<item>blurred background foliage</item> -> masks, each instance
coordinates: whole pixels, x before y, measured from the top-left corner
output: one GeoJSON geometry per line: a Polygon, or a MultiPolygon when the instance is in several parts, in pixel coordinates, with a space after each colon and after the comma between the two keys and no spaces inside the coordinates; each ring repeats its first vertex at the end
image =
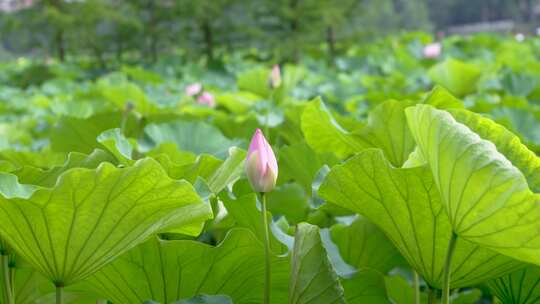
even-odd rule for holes
{"type": "Polygon", "coordinates": [[[281,63],[298,61],[302,55],[322,52],[332,60],[338,54],[347,51],[350,46],[398,31],[430,31],[441,36],[457,25],[506,21],[511,23],[501,29],[508,31],[534,31],[540,10],[540,2],[536,0],[484,0],[480,1],[458,0],[236,0],[0,0],[0,59],[8,59],[23,55],[38,58],[56,58],[61,61],[74,57],[78,60],[86,58],[102,68],[127,62],[154,63],[162,56],[179,53],[189,58],[205,58],[207,63],[213,63],[235,50],[251,50],[255,59],[263,61],[271,59],[281,63]]]}

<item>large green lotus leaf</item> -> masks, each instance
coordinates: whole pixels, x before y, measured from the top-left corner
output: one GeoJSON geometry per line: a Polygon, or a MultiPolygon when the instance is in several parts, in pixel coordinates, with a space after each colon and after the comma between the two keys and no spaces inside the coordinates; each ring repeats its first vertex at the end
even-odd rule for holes
{"type": "Polygon", "coordinates": [[[520,136],[526,144],[540,154],[540,132],[535,131],[540,129],[540,113],[536,113],[529,108],[505,107],[496,107],[491,113],[494,118],[497,122],[502,123],[520,136]]]}
{"type": "Polygon", "coordinates": [[[387,290],[385,284],[384,276],[375,270],[369,269],[364,269],[355,273],[352,278],[344,279],[340,279],[345,292],[346,303],[351,304],[390,304],[387,294],[387,290]]]}
{"type": "Polygon", "coordinates": [[[368,303],[373,304],[389,304],[386,291],[384,276],[378,271],[367,268],[356,270],[351,266],[345,263],[339,254],[338,249],[332,241],[328,229],[319,230],[317,226],[305,223],[300,223],[297,230],[293,252],[291,278],[289,293],[289,301],[297,301],[293,303],[337,303],[360,304],[368,303]]]}
{"type": "MultiPolygon", "coordinates": [[[[230,198],[227,194],[221,195],[220,197],[230,216],[234,219],[235,225],[237,227],[248,228],[262,243],[264,240],[264,227],[262,223],[262,216],[260,211],[257,207],[257,199],[256,194],[252,193],[250,194],[244,195],[235,199],[230,198]]],[[[281,243],[278,240],[271,232],[270,235],[270,248],[274,253],[279,254],[287,250],[287,248],[281,243]]],[[[268,211],[267,215],[268,223],[272,223],[272,215],[268,211]]]]}
{"type": "MultiPolygon", "coordinates": [[[[393,275],[385,277],[386,289],[388,294],[388,298],[392,300],[392,303],[407,304],[417,304],[415,300],[415,290],[410,282],[400,275],[393,275]]],[[[464,304],[479,303],[479,301],[482,296],[482,292],[478,289],[471,289],[463,291],[456,292],[451,295],[451,304],[464,304]]],[[[439,302],[436,300],[432,300],[435,302],[429,302],[429,295],[425,292],[420,292],[420,303],[425,304],[435,304],[439,302]]],[[[436,294],[436,289],[431,291],[436,294]]]]}
{"type": "Polygon", "coordinates": [[[450,113],[425,105],[417,105],[406,110],[410,127],[421,152],[430,168],[452,226],[453,231],[462,238],[515,258],[540,265],[540,195],[534,193],[529,189],[528,178],[534,187],[538,181],[539,159],[519,143],[519,139],[495,124],[464,111],[454,112],[460,121],[467,121],[467,126],[457,121],[450,113]]]}
{"type": "MultiPolygon", "coordinates": [[[[17,256],[10,255],[10,269],[15,291],[15,304],[49,304],[55,302],[55,287],[50,281],[36,270],[31,267],[17,256]]],[[[64,304],[85,304],[96,303],[97,297],[90,293],[70,290],[68,289],[64,291],[64,304]]],[[[0,299],[4,299],[4,274],[0,278],[0,299]]]]}
{"type": "Polygon", "coordinates": [[[168,157],[171,162],[177,165],[183,165],[195,162],[197,156],[192,152],[179,150],[174,143],[164,143],[154,147],[151,151],[146,152],[146,156],[152,157],[158,159],[159,157],[164,155],[168,157]]]}
{"type": "MultiPolygon", "coordinates": [[[[217,191],[221,191],[222,183],[235,178],[236,172],[227,172],[229,168],[239,161],[240,155],[244,152],[234,147],[230,150],[231,156],[224,162],[210,155],[202,155],[195,157],[192,153],[188,152],[179,151],[174,144],[161,144],[158,150],[151,150],[148,154],[158,153],[154,157],[162,166],[170,177],[174,179],[184,179],[195,185],[199,177],[207,178],[212,181],[210,190],[217,191]],[[169,157],[170,155],[174,160],[173,162],[169,157]],[[231,173],[231,176],[227,176],[227,173],[231,173]]],[[[177,224],[166,230],[166,232],[195,236],[199,235],[204,227],[203,219],[211,219],[212,215],[210,205],[206,204],[202,204],[195,208],[191,208],[191,212],[188,216],[184,215],[179,219],[171,219],[177,224]]],[[[108,143],[111,153],[116,156],[117,160],[127,163],[134,163],[131,159],[124,157],[120,151],[115,147],[117,139],[108,143]]],[[[119,136],[118,140],[122,142],[123,135],[113,132],[119,136]]]]}
{"type": "Polygon", "coordinates": [[[450,299],[452,304],[462,304],[479,303],[480,300],[481,302],[482,295],[482,291],[479,289],[474,289],[470,290],[467,290],[452,294],[450,299]]]}
{"type": "Polygon", "coordinates": [[[230,112],[238,114],[244,113],[248,111],[252,107],[256,104],[256,102],[260,100],[260,96],[249,92],[245,92],[239,91],[241,92],[233,92],[229,93],[221,94],[216,97],[217,103],[228,109],[230,112]]]}
{"type": "Polygon", "coordinates": [[[113,112],[111,113],[104,113],[95,115],[88,118],[82,119],[70,117],[64,117],[60,118],[52,131],[50,136],[51,146],[54,151],[65,152],[74,152],[90,153],[95,149],[101,147],[100,143],[97,141],[97,137],[106,130],[121,127],[123,116],[127,117],[126,123],[126,129],[131,130],[137,127],[136,118],[132,115],[125,116],[124,112],[113,112]]]}
{"type": "Polygon", "coordinates": [[[284,120],[281,125],[276,128],[282,138],[283,137],[284,141],[290,144],[293,144],[299,142],[304,141],[303,133],[301,127],[301,118],[306,104],[302,103],[300,104],[289,104],[284,110],[284,120]]]}
{"type": "Polygon", "coordinates": [[[310,208],[308,197],[301,186],[295,183],[288,183],[277,187],[267,194],[268,204],[268,210],[274,215],[281,215],[285,216],[288,222],[292,224],[298,223],[306,219],[310,208]]]}
{"type": "Polygon", "coordinates": [[[156,113],[158,109],[157,105],[151,102],[146,95],[143,90],[136,85],[128,82],[116,83],[111,83],[105,80],[108,79],[101,79],[97,84],[100,92],[106,100],[117,106],[118,108],[122,110],[126,108],[128,102],[132,104],[136,112],[146,115],[156,113]]]}
{"type": "Polygon", "coordinates": [[[4,220],[0,221],[0,233],[14,250],[55,284],[68,286],[92,274],[121,254],[143,241],[152,234],[166,228],[165,224],[174,226],[178,223],[185,223],[183,217],[188,218],[192,223],[191,210],[199,210],[203,203],[191,185],[184,181],[171,180],[153,159],[139,160],[133,167],[119,169],[108,163],[104,163],[96,169],[72,169],[61,175],[53,188],[38,189],[30,198],[0,199],[0,215],[4,220]]]}
{"type": "Polygon", "coordinates": [[[182,165],[178,165],[160,157],[160,163],[166,163],[165,167],[171,176],[175,178],[183,178],[194,183],[198,177],[203,178],[206,182],[211,193],[217,194],[240,178],[244,172],[244,163],[246,152],[238,147],[231,147],[228,152],[228,156],[225,162],[210,155],[201,155],[194,160],[194,162],[182,165]]]}
{"type": "Polygon", "coordinates": [[[500,82],[503,90],[509,94],[517,96],[527,97],[529,95],[537,88],[538,84],[538,78],[534,75],[520,71],[516,73],[510,69],[504,69],[500,71],[500,82]]]}
{"type": "Polygon", "coordinates": [[[245,71],[237,76],[237,85],[240,90],[247,91],[258,95],[264,98],[267,98],[271,92],[269,84],[270,70],[262,67],[258,67],[250,70],[245,71]]]}
{"type": "Polygon", "coordinates": [[[251,112],[244,114],[240,114],[232,115],[229,113],[222,111],[218,111],[213,114],[213,118],[212,122],[214,126],[218,127],[221,132],[228,138],[250,138],[253,134],[254,130],[261,127],[261,126],[257,118],[256,113],[251,112]]]}
{"type": "MultiPolygon", "coordinates": [[[[414,149],[416,145],[408,126],[404,110],[415,103],[408,101],[400,101],[392,100],[386,101],[377,106],[369,113],[367,125],[350,133],[340,126],[332,117],[330,113],[320,100],[315,100],[305,108],[302,118],[302,129],[309,145],[317,152],[334,152],[338,157],[343,158],[368,148],[379,148],[383,150],[386,156],[394,166],[401,166],[407,159],[409,155],[414,149]]],[[[436,88],[424,102],[433,104],[439,107],[462,107],[461,103],[457,101],[442,102],[441,98],[449,94],[441,88],[436,88]]]]}
{"type": "Polygon", "coordinates": [[[412,102],[390,100],[383,103],[370,112],[368,119],[368,125],[361,130],[354,133],[361,139],[365,148],[373,147],[382,149],[391,163],[396,166],[401,166],[407,160],[408,156],[413,150],[415,146],[414,140],[409,132],[405,115],[404,109],[412,104],[412,102]]]}
{"type": "Polygon", "coordinates": [[[160,74],[144,69],[138,66],[131,66],[123,65],[120,70],[127,75],[132,79],[138,81],[146,83],[158,85],[163,83],[164,81],[160,75],[160,74]]]}
{"type": "MultiPolygon", "coordinates": [[[[415,291],[409,282],[405,278],[400,275],[393,275],[384,277],[388,298],[392,300],[392,303],[407,304],[418,304],[415,300],[415,291]]],[[[420,293],[420,303],[424,304],[428,304],[428,296],[424,293],[420,293]]]]}
{"type": "Polygon", "coordinates": [[[0,159],[0,172],[11,172],[17,169],[17,167],[12,163],[8,161],[0,159]]]}
{"type": "Polygon", "coordinates": [[[386,273],[398,266],[407,264],[399,252],[391,242],[377,226],[364,218],[358,218],[349,225],[337,224],[330,228],[332,239],[339,249],[339,251],[345,262],[358,269],[362,269],[369,268],[377,270],[382,273],[386,273]]]}
{"type": "Polygon", "coordinates": [[[52,187],[56,182],[58,177],[64,172],[73,168],[84,168],[93,169],[98,167],[103,162],[107,162],[114,163],[114,159],[112,155],[102,150],[96,149],[89,155],[77,152],[68,153],[68,158],[64,164],[60,166],[57,166],[46,169],[30,166],[25,166],[12,172],[17,175],[21,184],[28,184],[46,187],[52,187]]]}
{"type": "Polygon", "coordinates": [[[172,161],[168,154],[161,154],[154,156],[154,159],[160,163],[160,164],[171,178],[178,179],[186,179],[192,183],[199,177],[208,178],[222,165],[223,161],[211,155],[206,154],[202,154],[198,156],[189,155],[187,158],[178,162],[172,161]]]}
{"type": "Polygon", "coordinates": [[[449,90],[453,95],[462,96],[474,92],[476,88],[476,85],[481,75],[481,70],[473,64],[468,64],[452,58],[449,58],[443,62],[439,63],[431,68],[428,72],[428,74],[433,81],[449,90]]]}
{"type": "Polygon", "coordinates": [[[334,153],[340,158],[344,158],[352,154],[365,148],[364,144],[356,136],[339,125],[319,97],[312,101],[305,108],[301,118],[301,128],[308,144],[317,152],[322,153],[327,152],[334,153]]]}
{"type": "Polygon", "coordinates": [[[293,180],[300,184],[305,189],[303,190],[311,196],[312,189],[312,185],[317,173],[325,163],[326,159],[322,156],[313,151],[307,143],[303,142],[299,142],[279,149],[279,181],[286,181],[293,180]]]}
{"type": "MultiPolygon", "coordinates": [[[[367,126],[362,129],[355,132],[365,144],[366,147],[378,148],[382,149],[386,157],[394,166],[399,167],[403,165],[408,158],[410,153],[414,150],[416,144],[412,135],[409,129],[405,113],[405,109],[414,104],[414,102],[389,100],[382,103],[372,110],[369,114],[367,126]]],[[[430,93],[423,102],[434,106],[438,108],[462,108],[464,103],[452,96],[443,88],[436,86],[430,93]]]]}
{"type": "Polygon", "coordinates": [[[237,146],[239,142],[236,140],[231,140],[227,138],[215,127],[206,123],[199,121],[192,122],[188,121],[175,121],[175,122],[147,125],[144,130],[145,137],[139,144],[143,150],[148,150],[162,143],[169,142],[176,144],[178,149],[186,151],[190,151],[196,154],[206,153],[214,155],[218,157],[223,158],[227,156],[228,149],[233,146],[237,146]]]}
{"type": "MultiPolygon", "coordinates": [[[[452,226],[444,210],[438,190],[427,166],[408,168],[393,168],[380,150],[370,149],[357,155],[346,162],[333,168],[319,189],[319,195],[328,201],[361,214],[380,227],[415,270],[420,273],[431,287],[441,288],[443,269],[448,244],[452,231],[452,226]]],[[[460,238],[458,238],[452,265],[452,280],[451,285],[455,287],[470,286],[515,270],[523,265],[519,262],[460,238]]]]}
{"type": "Polygon", "coordinates": [[[216,194],[222,191],[226,187],[240,178],[244,171],[244,161],[247,153],[243,150],[235,147],[233,147],[228,150],[229,155],[227,159],[207,178],[209,188],[212,192],[216,194]]]}
{"type": "Polygon", "coordinates": [[[11,163],[15,169],[25,166],[30,166],[42,168],[47,168],[62,164],[66,159],[66,153],[60,153],[48,150],[36,152],[29,151],[4,150],[0,152],[0,159],[7,162],[11,163]]]}
{"type": "Polygon", "coordinates": [[[487,284],[492,293],[504,304],[535,304],[540,303],[540,267],[535,266],[531,266],[502,277],[489,281],[487,284]]]}
{"type": "Polygon", "coordinates": [[[97,141],[103,145],[117,160],[123,164],[129,164],[133,158],[133,154],[135,141],[134,139],[130,140],[124,136],[120,128],[116,128],[107,130],[102,133],[97,137],[97,141]]]}
{"type": "MultiPolygon", "coordinates": [[[[45,294],[54,291],[54,286],[35,270],[30,268],[16,268],[13,280],[15,287],[15,304],[33,304],[45,294]]],[[[0,299],[2,299],[2,303],[4,303],[4,277],[3,274],[0,278],[1,287],[0,290],[0,299]]]]}
{"type": "Polygon", "coordinates": [[[423,103],[429,104],[437,108],[442,109],[459,109],[464,108],[463,102],[455,97],[442,87],[436,85],[425,99],[423,103]]]}
{"type": "Polygon", "coordinates": [[[289,282],[289,304],[313,304],[346,303],[344,290],[340,283],[339,279],[330,262],[326,251],[322,243],[318,227],[305,223],[300,223],[297,227],[295,238],[294,248],[291,261],[291,272],[289,282]]]}
{"type": "MultiPolygon", "coordinates": [[[[154,238],[129,251],[88,279],[85,283],[93,290],[117,304],[141,303],[145,300],[152,299],[164,304],[173,302],[179,299],[189,298],[200,294],[217,295],[227,295],[237,304],[262,304],[264,273],[264,246],[251,232],[245,229],[233,229],[219,246],[215,247],[199,242],[183,240],[173,240],[167,241],[154,238]]],[[[287,303],[288,258],[272,256],[272,303],[287,303]]]]}
{"type": "MultiPolygon", "coordinates": [[[[84,292],[74,292],[64,291],[63,296],[63,304],[93,304],[100,303],[98,298],[91,294],[84,292]]],[[[33,304],[49,304],[56,303],[56,295],[55,290],[41,297],[34,302],[30,302],[33,304]]]]}
{"type": "Polygon", "coordinates": [[[483,139],[490,141],[496,146],[497,151],[504,155],[516,167],[522,172],[526,179],[528,184],[532,191],[536,192],[540,191],[540,158],[533,152],[529,150],[526,146],[522,144],[517,136],[502,126],[487,118],[479,114],[464,110],[451,110],[450,112],[456,121],[465,125],[483,139]]]}

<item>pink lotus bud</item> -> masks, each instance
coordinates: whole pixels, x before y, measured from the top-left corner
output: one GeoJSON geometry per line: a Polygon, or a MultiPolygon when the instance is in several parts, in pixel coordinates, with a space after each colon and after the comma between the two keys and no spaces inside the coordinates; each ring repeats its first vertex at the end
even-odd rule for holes
{"type": "Polygon", "coordinates": [[[442,46],[440,43],[436,42],[434,43],[432,43],[425,46],[423,50],[423,54],[425,58],[436,58],[440,56],[442,51],[442,46]]]}
{"type": "Polygon", "coordinates": [[[273,66],[270,75],[270,85],[272,88],[276,88],[280,86],[281,84],[281,73],[279,65],[277,65],[277,64],[273,66]]]}
{"type": "Polygon", "coordinates": [[[259,192],[270,192],[275,186],[278,174],[278,168],[277,161],[271,147],[265,138],[260,129],[257,129],[251,141],[245,163],[245,169],[247,177],[254,191],[259,192]]]}
{"type": "Polygon", "coordinates": [[[189,85],[188,85],[185,90],[185,93],[186,95],[191,97],[196,95],[200,93],[202,89],[202,84],[200,83],[194,83],[189,85]]]}
{"type": "Polygon", "coordinates": [[[197,102],[199,104],[206,105],[210,107],[215,107],[216,103],[215,104],[215,100],[212,94],[208,92],[204,91],[199,97],[198,95],[197,102]]]}

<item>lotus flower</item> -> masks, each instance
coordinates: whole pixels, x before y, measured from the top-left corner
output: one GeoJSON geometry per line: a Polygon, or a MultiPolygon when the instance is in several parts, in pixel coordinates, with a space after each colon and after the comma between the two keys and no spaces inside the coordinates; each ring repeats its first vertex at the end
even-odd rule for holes
{"type": "Polygon", "coordinates": [[[269,192],[274,188],[278,174],[278,167],[276,158],[271,147],[265,138],[261,130],[257,129],[251,141],[245,163],[245,169],[247,177],[254,191],[259,192],[269,192]]]}
{"type": "Polygon", "coordinates": [[[280,86],[281,84],[281,73],[279,65],[277,65],[277,64],[273,66],[270,75],[270,85],[272,88],[276,88],[280,86]]]}
{"type": "Polygon", "coordinates": [[[423,50],[423,54],[425,58],[436,58],[440,56],[442,51],[442,45],[438,42],[434,43],[432,43],[425,46],[423,50]]]}
{"type": "Polygon", "coordinates": [[[197,97],[197,103],[199,104],[206,105],[210,107],[215,107],[216,103],[215,104],[215,100],[212,94],[208,92],[204,91],[201,95],[197,97]]]}
{"type": "Polygon", "coordinates": [[[189,85],[186,87],[185,92],[186,95],[192,97],[198,94],[202,91],[202,84],[197,82],[189,85]]]}

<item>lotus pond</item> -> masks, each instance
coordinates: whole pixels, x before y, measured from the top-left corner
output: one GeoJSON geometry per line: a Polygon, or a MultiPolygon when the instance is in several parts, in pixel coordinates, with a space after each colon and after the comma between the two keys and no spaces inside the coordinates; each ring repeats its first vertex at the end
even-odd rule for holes
{"type": "Polygon", "coordinates": [[[251,51],[232,53],[211,69],[172,55],[151,66],[123,64],[105,72],[80,59],[66,63],[44,62],[21,58],[0,64],[0,302],[8,304],[53,303],[107,303],[322,304],[339,303],[360,304],[481,303],[540,304],[540,39],[487,36],[450,37],[441,42],[442,53],[424,53],[430,38],[422,34],[405,34],[352,48],[331,67],[315,53],[292,65],[257,60],[251,51]]]}

